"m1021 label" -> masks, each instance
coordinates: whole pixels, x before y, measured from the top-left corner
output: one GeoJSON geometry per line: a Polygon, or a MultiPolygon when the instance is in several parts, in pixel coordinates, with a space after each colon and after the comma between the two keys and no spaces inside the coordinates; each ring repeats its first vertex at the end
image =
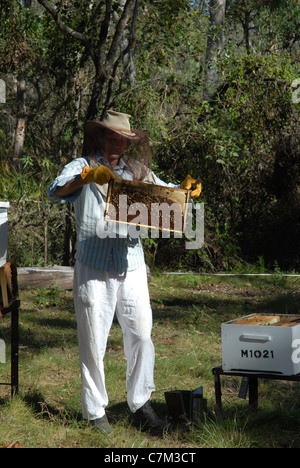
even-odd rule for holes
{"type": "Polygon", "coordinates": [[[260,359],[274,359],[274,351],[272,350],[254,350],[251,349],[247,350],[241,350],[241,358],[260,359]]]}

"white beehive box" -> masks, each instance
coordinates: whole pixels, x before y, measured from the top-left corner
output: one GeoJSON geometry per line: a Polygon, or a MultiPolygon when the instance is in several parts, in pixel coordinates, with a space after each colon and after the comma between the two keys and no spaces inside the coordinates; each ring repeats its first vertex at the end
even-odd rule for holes
{"type": "Polygon", "coordinates": [[[8,257],[8,216],[9,202],[4,202],[0,201],[0,267],[4,265],[7,261],[8,257]]]}
{"type": "Polygon", "coordinates": [[[287,376],[300,374],[300,316],[294,315],[281,315],[253,314],[242,318],[227,322],[222,324],[222,370],[232,372],[237,371],[280,374],[287,376]]]}

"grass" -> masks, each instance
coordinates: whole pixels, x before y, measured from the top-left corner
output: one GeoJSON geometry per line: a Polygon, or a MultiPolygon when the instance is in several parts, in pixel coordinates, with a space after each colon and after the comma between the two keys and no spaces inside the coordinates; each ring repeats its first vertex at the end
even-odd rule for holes
{"type": "MultiPolygon", "coordinates": [[[[222,422],[215,416],[214,385],[211,369],[221,363],[221,322],[252,313],[299,313],[300,297],[300,283],[294,278],[287,278],[279,275],[274,277],[220,277],[189,275],[170,275],[154,274],[150,286],[154,321],[153,328],[153,339],[156,350],[156,361],[155,374],[156,390],[152,399],[155,410],[162,416],[168,415],[163,392],[176,389],[189,390],[202,386],[208,403],[208,412],[198,427],[191,427],[189,432],[178,431],[162,439],[143,433],[129,426],[125,384],[126,362],[123,352],[122,335],[119,325],[114,321],[109,338],[105,361],[107,389],[109,396],[108,416],[114,431],[110,436],[100,436],[87,426],[82,417],[80,399],[81,388],[75,319],[71,292],[61,292],[55,288],[47,290],[25,290],[20,292],[21,305],[20,322],[20,384],[19,395],[12,401],[9,396],[9,387],[0,386],[0,446],[15,442],[25,448],[173,448],[213,448],[300,447],[300,412],[299,385],[295,383],[272,381],[259,381],[259,409],[256,415],[249,417],[247,401],[237,398],[240,382],[238,378],[230,377],[222,380],[224,412],[222,422]]],[[[5,318],[0,320],[0,337],[9,343],[9,320],[5,318]]],[[[5,382],[9,377],[9,362],[0,365],[0,381],[5,382]]]]}

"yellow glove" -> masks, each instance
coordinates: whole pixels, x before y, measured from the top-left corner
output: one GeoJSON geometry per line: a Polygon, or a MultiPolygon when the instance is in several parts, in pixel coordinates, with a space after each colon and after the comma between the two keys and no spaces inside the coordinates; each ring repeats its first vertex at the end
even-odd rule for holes
{"type": "Polygon", "coordinates": [[[184,181],[180,184],[180,188],[183,189],[188,190],[192,190],[191,194],[191,198],[194,199],[199,197],[201,193],[202,187],[200,181],[193,178],[189,175],[187,175],[184,181]]]}
{"type": "Polygon", "coordinates": [[[84,167],[81,174],[81,178],[85,185],[93,182],[99,184],[99,185],[103,185],[107,183],[112,179],[116,180],[116,177],[112,171],[104,165],[101,165],[96,168],[92,169],[87,166],[84,167]]]}

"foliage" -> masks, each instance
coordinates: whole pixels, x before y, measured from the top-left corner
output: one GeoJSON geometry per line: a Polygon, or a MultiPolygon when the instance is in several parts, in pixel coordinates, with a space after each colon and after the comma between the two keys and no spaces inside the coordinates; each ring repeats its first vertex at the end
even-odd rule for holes
{"type": "MultiPolygon", "coordinates": [[[[292,211],[291,201],[294,208],[299,207],[299,147],[296,142],[299,137],[299,128],[294,107],[291,101],[291,85],[296,75],[288,57],[268,56],[260,56],[256,54],[243,57],[225,59],[222,65],[224,84],[217,103],[206,107],[203,117],[201,143],[203,157],[201,161],[204,173],[206,190],[205,197],[212,209],[222,232],[227,235],[227,242],[234,238],[242,249],[243,256],[254,262],[256,255],[264,255],[271,266],[279,257],[285,269],[295,265],[291,252],[279,252],[276,247],[280,242],[283,231],[278,229],[282,221],[283,212],[287,210],[292,211]],[[273,248],[267,249],[272,237],[273,248]]],[[[287,243],[292,242],[296,231],[290,226],[285,227],[291,230],[287,234],[287,243]]]]}
{"type": "MultiPolygon", "coordinates": [[[[200,251],[186,251],[183,241],[174,239],[145,242],[146,254],[152,265],[162,268],[222,269],[239,268],[247,262],[256,263],[263,257],[266,268],[273,268],[276,262],[283,269],[299,268],[299,105],[291,102],[291,84],[299,75],[299,11],[296,0],[271,2],[267,0],[227,1],[224,31],[226,41],[216,63],[221,81],[212,102],[203,102],[203,76],[208,28],[207,1],[170,0],[163,2],[144,1],[140,4],[132,53],[134,68],[134,82],[128,79],[128,60],[122,57],[115,72],[111,105],[132,115],[132,126],[146,130],[152,140],[154,172],[166,182],[179,183],[187,172],[202,179],[203,191],[200,201],[205,202],[205,248],[200,251]]],[[[70,232],[68,220],[72,216],[67,207],[52,207],[47,204],[46,188],[66,162],[82,154],[82,128],[92,92],[95,68],[86,47],[74,37],[67,39],[40,3],[34,0],[30,8],[26,8],[17,0],[1,0],[0,61],[0,78],[4,78],[7,86],[7,104],[0,104],[0,198],[10,200],[12,204],[10,215],[14,228],[10,237],[11,247],[22,264],[61,262],[69,231],[74,242],[74,224],[70,232]],[[19,74],[26,78],[26,138],[21,160],[13,160],[13,146],[16,118],[16,78],[19,74]],[[34,218],[35,240],[33,250],[31,237],[32,218],[34,218]],[[21,227],[21,235],[14,236],[15,222],[21,227]]],[[[73,2],[65,0],[54,3],[61,21],[87,38],[93,48],[97,49],[105,1],[73,2]]],[[[112,15],[120,15],[121,1],[112,1],[112,15]]],[[[102,95],[99,116],[107,103],[102,95]]],[[[114,30],[112,22],[107,36],[111,41],[114,30]]]]}

